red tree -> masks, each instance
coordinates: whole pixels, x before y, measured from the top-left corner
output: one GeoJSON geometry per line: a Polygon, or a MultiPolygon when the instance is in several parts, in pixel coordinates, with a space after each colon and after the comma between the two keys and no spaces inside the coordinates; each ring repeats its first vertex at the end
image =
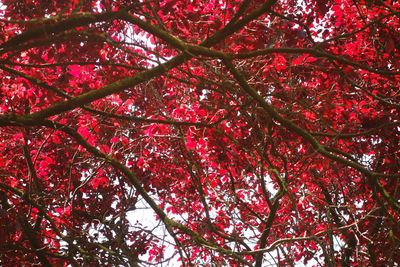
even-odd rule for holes
{"type": "Polygon", "coordinates": [[[0,11],[0,77],[1,81],[0,104],[0,265],[6,266],[145,266],[165,262],[186,266],[290,266],[305,264],[309,266],[396,266],[400,263],[399,203],[400,129],[400,3],[396,1],[278,0],[170,0],[148,1],[106,0],[55,1],[41,0],[2,0],[0,11]],[[147,219],[159,224],[149,229],[140,213],[147,209],[147,219]]]}

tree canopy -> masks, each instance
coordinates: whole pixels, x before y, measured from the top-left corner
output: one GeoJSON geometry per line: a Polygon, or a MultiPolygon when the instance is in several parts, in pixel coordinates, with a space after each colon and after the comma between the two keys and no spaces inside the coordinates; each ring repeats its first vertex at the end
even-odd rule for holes
{"type": "Polygon", "coordinates": [[[399,1],[369,0],[159,0],[155,1],[97,0],[50,1],[46,0],[0,0],[0,266],[273,266],[399,266],[400,262],[400,5],[399,1]],[[155,226],[150,228],[146,221],[151,221],[155,226]]]}

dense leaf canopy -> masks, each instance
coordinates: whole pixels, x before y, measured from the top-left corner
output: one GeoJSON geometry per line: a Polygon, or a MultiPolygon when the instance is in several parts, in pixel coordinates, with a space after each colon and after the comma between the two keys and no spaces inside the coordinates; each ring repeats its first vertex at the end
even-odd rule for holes
{"type": "Polygon", "coordinates": [[[0,0],[0,266],[243,266],[399,266],[400,260],[400,3],[396,1],[370,0],[177,0],[138,1],[117,0],[0,0]]]}

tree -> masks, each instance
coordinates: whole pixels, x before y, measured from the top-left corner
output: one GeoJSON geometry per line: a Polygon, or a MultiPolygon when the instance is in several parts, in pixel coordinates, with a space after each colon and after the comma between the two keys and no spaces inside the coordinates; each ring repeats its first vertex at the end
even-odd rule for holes
{"type": "Polygon", "coordinates": [[[142,1],[111,0],[51,1],[2,0],[0,46],[1,97],[0,108],[0,260],[1,266],[147,266],[165,263],[186,266],[365,266],[398,266],[400,262],[399,202],[400,156],[400,5],[399,1],[269,0],[176,0],[142,1]],[[150,229],[139,215],[146,208],[148,219],[159,224],[150,229]]]}

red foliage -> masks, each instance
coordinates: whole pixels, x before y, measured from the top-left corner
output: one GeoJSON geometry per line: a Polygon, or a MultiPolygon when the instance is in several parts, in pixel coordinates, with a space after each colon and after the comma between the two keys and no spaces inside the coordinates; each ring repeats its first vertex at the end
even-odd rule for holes
{"type": "Polygon", "coordinates": [[[397,266],[400,262],[400,183],[400,5],[399,1],[278,0],[207,1],[203,0],[162,0],[158,1],[94,0],[55,1],[43,0],[2,0],[0,11],[0,266],[134,266],[168,262],[185,266],[261,266],[268,263],[283,266],[300,264],[330,266],[397,266]]]}

